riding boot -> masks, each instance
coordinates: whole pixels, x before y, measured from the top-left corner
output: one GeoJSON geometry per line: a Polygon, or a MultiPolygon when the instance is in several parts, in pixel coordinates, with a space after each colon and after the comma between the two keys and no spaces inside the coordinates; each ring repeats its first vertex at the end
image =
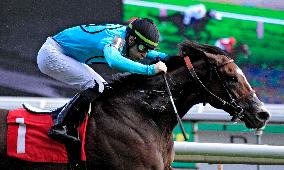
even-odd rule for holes
{"type": "Polygon", "coordinates": [[[90,88],[86,90],[85,90],[79,94],[76,94],[65,106],[58,115],[53,126],[50,129],[47,135],[55,140],[65,143],[66,142],[80,142],[80,139],[69,134],[68,132],[76,131],[77,128],[83,120],[84,120],[87,113],[88,112],[90,103],[94,101],[94,100],[102,93],[98,92],[97,88],[90,88]]]}

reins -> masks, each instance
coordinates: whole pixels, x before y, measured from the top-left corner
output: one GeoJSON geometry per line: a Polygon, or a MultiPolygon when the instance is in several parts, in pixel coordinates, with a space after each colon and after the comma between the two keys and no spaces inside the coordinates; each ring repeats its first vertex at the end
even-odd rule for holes
{"type": "MultiPolygon", "coordinates": [[[[167,73],[163,73],[162,76],[166,85],[166,89],[168,94],[173,108],[177,118],[178,122],[178,123],[180,126],[180,128],[181,130],[185,141],[189,140],[188,139],[186,135],[184,127],[181,119],[179,115],[173,99],[173,98],[168,82],[166,76],[167,73]]],[[[157,60],[160,61],[160,59],[158,56],[157,60]]]]}

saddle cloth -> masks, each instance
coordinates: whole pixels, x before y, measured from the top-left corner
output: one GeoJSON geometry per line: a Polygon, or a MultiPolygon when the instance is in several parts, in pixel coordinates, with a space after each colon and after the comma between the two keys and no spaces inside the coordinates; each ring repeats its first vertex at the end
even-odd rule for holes
{"type": "MultiPolygon", "coordinates": [[[[48,137],[47,133],[49,129],[53,124],[53,122],[50,114],[36,114],[30,113],[26,110],[22,108],[14,110],[10,110],[8,114],[7,121],[8,126],[7,133],[7,155],[12,157],[27,161],[38,162],[66,163],[68,162],[67,152],[64,145],[48,137]]],[[[82,142],[81,153],[81,160],[84,161],[86,160],[85,152],[84,148],[86,127],[87,123],[87,117],[86,119],[79,128],[80,138],[82,142]]]]}

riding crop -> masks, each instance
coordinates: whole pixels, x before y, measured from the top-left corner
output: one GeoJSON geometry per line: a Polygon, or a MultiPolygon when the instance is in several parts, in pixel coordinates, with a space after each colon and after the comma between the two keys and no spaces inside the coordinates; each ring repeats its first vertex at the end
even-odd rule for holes
{"type": "Polygon", "coordinates": [[[185,142],[186,141],[188,140],[186,135],[184,127],[181,119],[178,113],[173,99],[172,94],[170,90],[168,82],[166,78],[166,73],[163,73],[162,75],[165,82],[167,91],[170,98],[171,103],[175,112],[177,119],[181,129],[185,142]]]}

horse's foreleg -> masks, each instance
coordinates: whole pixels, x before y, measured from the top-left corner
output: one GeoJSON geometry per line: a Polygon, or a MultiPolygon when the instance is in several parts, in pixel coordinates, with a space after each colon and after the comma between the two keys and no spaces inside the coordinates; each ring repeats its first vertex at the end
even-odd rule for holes
{"type": "Polygon", "coordinates": [[[184,36],[185,34],[185,26],[183,25],[177,25],[178,27],[178,32],[179,34],[184,36]]]}
{"type": "Polygon", "coordinates": [[[173,170],[173,168],[171,166],[172,162],[173,163],[175,155],[174,144],[173,138],[173,134],[171,134],[167,150],[167,156],[168,154],[166,162],[165,170],[173,170]]]}
{"type": "Polygon", "coordinates": [[[5,159],[6,155],[7,146],[6,144],[7,128],[7,121],[6,123],[7,118],[8,110],[2,109],[0,109],[0,137],[1,135],[0,140],[0,159],[1,163],[0,164],[2,164],[2,159],[5,159]]]}
{"type": "Polygon", "coordinates": [[[207,30],[204,30],[204,31],[206,34],[207,35],[206,38],[205,42],[208,43],[209,41],[212,37],[211,33],[207,30]]]}

